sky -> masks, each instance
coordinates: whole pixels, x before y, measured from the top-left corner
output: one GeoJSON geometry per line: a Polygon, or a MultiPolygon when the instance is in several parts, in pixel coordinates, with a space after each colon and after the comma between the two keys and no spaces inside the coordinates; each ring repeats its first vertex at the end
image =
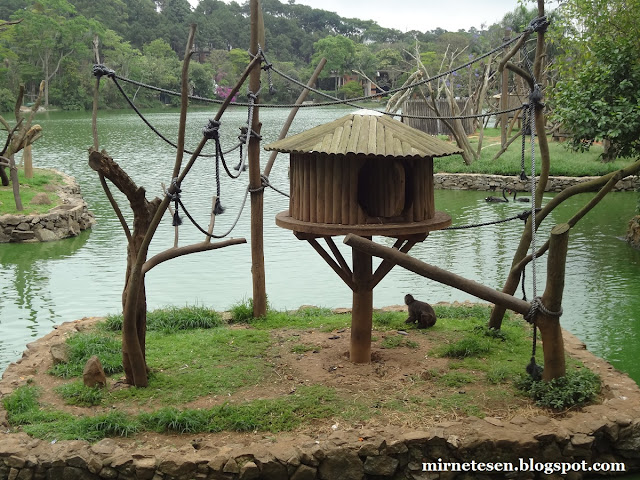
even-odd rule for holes
{"type": "MultiPolygon", "coordinates": [[[[467,30],[472,27],[480,29],[483,24],[487,26],[500,21],[506,13],[515,10],[519,0],[451,0],[447,1],[435,0],[295,0],[295,3],[334,12],[344,18],[359,18],[365,20],[373,20],[383,27],[396,29],[405,32],[411,30],[417,30],[423,32],[440,28],[451,31],[462,29],[467,30]]],[[[199,0],[189,0],[192,5],[196,5],[199,0]]],[[[280,0],[283,4],[288,0],[280,0]]]]}

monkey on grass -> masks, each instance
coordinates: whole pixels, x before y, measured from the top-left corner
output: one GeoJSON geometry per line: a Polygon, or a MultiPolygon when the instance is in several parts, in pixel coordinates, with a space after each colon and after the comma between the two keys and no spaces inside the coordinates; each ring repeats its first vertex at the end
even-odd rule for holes
{"type": "Polygon", "coordinates": [[[428,303],[420,301],[414,299],[412,295],[407,294],[404,299],[405,303],[408,307],[409,317],[405,322],[406,324],[417,323],[418,328],[422,329],[434,326],[436,322],[436,315],[434,309],[428,303]]]}

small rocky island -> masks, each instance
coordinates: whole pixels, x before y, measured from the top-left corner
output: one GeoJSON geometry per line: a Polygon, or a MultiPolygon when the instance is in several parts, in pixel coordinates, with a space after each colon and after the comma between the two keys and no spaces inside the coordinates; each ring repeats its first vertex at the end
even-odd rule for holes
{"type": "Polygon", "coordinates": [[[76,236],[83,230],[90,228],[95,224],[95,218],[93,213],[89,211],[87,205],[82,196],[78,185],[72,177],[54,170],[54,173],[62,177],[62,181],[54,189],[60,200],[50,209],[48,213],[24,215],[16,214],[8,214],[0,215],[0,243],[19,242],[48,242],[76,236]]]}

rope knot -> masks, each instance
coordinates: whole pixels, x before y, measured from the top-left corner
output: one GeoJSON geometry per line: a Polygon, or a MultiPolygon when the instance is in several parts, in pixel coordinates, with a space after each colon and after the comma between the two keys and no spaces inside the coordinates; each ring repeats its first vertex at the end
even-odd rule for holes
{"type": "Polygon", "coordinates": [[[93,69],[93,75],[99,78],[103,76],[107,76],[109,78],[113,78],[115,75],[115,71],[109,68],[102,64],[94,64],[93,69]]]}
{"type": "MultiPolygon", "coordinates": [[[[247,126],[243,126],[239,128],[241,133],[238,137],[238,138],[241,143],[246,143],[247,137],[248,128],[247,126]]],[[[262,136],[256,132],[252,129],[251,132],[251,137],[260,140],[262,140],[262,136]]]]}
{"type": "Polygon", "coordinates": [[[212,119],[210,119],[207,125],[203,129],[203,136],[208,139],[219,139],[219,128],[221,124],[220,122],[212,119]]]}
{"type": "Polygon", "coordinates": [[[533,298],[531,303],[531,307],[528,313],[524,317],[527,322],[535,324],[535,318],[538,312],[539,311],[548,316],[556,317],[560,317],[563,313],[563,308],[556,312],[551,311],[545,307],[540,296],[533,298]]]}

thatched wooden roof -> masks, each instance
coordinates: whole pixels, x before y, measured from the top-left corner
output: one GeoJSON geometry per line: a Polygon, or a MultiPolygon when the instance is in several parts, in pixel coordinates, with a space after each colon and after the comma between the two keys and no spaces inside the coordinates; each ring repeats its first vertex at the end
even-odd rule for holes
{"type": "Polygon", "coordinates": [[[334,121],[311,129],[296,135],[277,141],[265,146],[265,150],[273,150],[285,153],[310,153],[314,152],[339,155],[356,154],[371,156],[402,157],[441,157],[461,153],[459,148],[430,135],[408,126],[387,116],[351,114],[334,121]]]}

